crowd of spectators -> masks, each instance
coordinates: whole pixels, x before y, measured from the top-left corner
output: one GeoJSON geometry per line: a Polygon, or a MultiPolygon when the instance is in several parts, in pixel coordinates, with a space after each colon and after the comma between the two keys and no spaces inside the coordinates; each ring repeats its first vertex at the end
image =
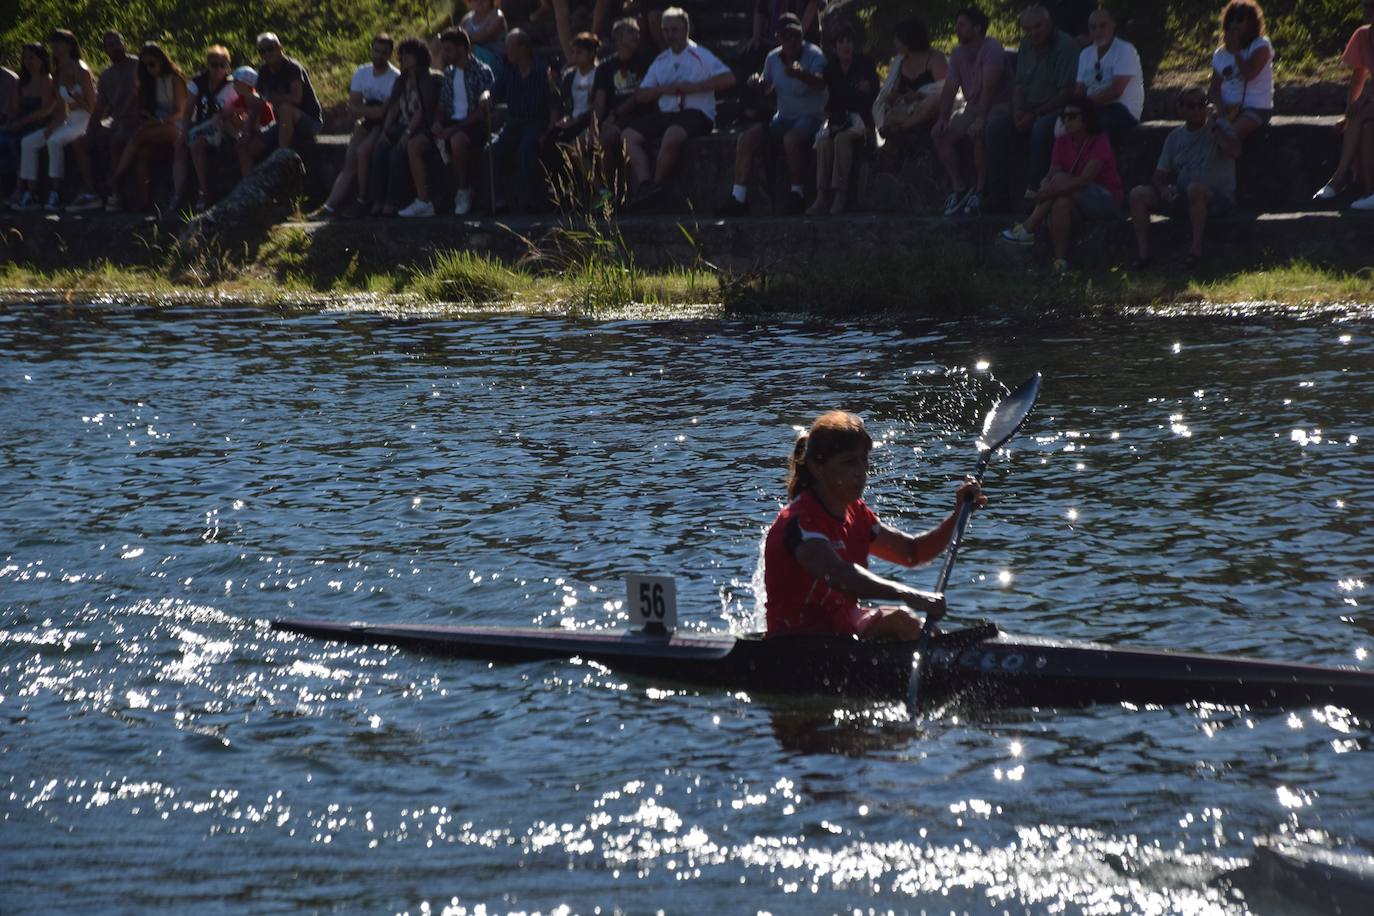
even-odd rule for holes
{"type": "MultiPolygon", "coordinates": [[[[960,10],[953,24],[957,42],[947,53],[933,46],[927,25],[914,19],[896,24],[886,75],[860,50],[854,25],[826,14],[824,0],[758,0],[750,5],[750,33],[728,62],[694,41],[687,11],[626,0],[541,0],[527,21],[511,26],[498,0],[469,0],[450,26],[432,39],[373,37],[370,59],[353,74],[344,111],[352,126],[342,168],[317,217],[368,215],[425,218],[444,212],[467,215],[481,192],[492,208],[532,212],[550,205],[550,177],[571,170],[584,188],[629,210],[656,206],[689,141],[717,129],[717,95],[737,90],[741,113],[732,184],[718,211],[723,217],[748,214],[750,178],[760,157],[769,171],[781,153],[787,188],[774,195],[778,212],[819,216],[849,210],[856,164],[867,154],[899,158],[928,143],[948,188],[944,216],[1028,212],[1000,235],[1009,244],[1031,244],[1042,228],[1049,234],[1055,268],[1064,269],[1074,224],[1129,216],[1136,229],[1138,266],[1148,264],[1150,213],[1175,212],[1191,226],[1190,260],[1200,258],[1206,221],[1235,204],[1235,158],[1272,116],[1274,51],[1258,1],[1230,0],[1223,5],[1209,83],[1180,92],[1177,113],[1184,123],[1168,136],[1150,184],[1125,189],[1116,160],[1141,118],[1146,96],[1140,57],[1108,10],[1083,1],[1032,3],[1019,14],[1022,40],[1013,52],[988,35],[989,17],[974,5],[960,10]],[[815,163],[815,195],[807,205],[807,171],[815,163]]],[[[45,43],[24,44],[16,73],[0,67],[0,180],[14,188],[6,203],[15,210],[144,210],[153,206],[155,166],[170,164],[172,206],[210,207],[215,191],[215,156],[225,156],[245,176],[275,147],[303,148],[324,129],[325,114],[306,67],[269,31],[257,36],[257,66],[236,65],[224,44],[210,45],[201,68],[188,76],[155,41],[130,54],[117,31],[102,36],[108,65],[97,77],[85,62],[77,35],[56,29],[45,43]]],[[[1374,2],[1363,0],[1364,22],[1351,37],[1340,61],[1352,70],[1337,168],[1313,199],[1350,198],[1354,210],[1374,209],[1374,2]]]]}

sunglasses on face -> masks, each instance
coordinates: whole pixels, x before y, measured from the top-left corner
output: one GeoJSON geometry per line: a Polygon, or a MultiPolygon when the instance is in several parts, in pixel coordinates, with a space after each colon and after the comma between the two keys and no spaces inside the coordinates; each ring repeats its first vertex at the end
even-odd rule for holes
{"type": "Polygon", "coordinates": [[[207,62],[209,68],[214,68],[219,69],[226,68],[230,65],[227,60],[210,58],[207,62]]]}
{"type": "Polygon", "coordinates": [[[277,49],[275,45],[259,45],[257,49],[261,55],[266,55],[277,49]]]}

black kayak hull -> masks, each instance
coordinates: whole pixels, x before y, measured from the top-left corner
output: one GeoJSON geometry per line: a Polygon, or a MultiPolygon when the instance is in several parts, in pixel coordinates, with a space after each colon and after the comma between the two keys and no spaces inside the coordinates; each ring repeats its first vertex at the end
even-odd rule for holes
{"type": "MultiPolygon", "coordinates": [[[[988,625],[940,634],[932,643],[929,659],[921,665],[923,703],[938,704],[954,699],[988,707],[1077,707],[1105,704],[1166,705],[1195,702],[1256,708],[1342,707],[1365,715],[1374,714],[1374,672],[1356,669],[1022,638],[1003,634],[988,625]]],[[[810,693],[900,699],[906,695],[915,643],[870,643],[847,638],[813,637],[765,638],[755,635],[673,633],[669,637],[638,632],[424,625],[379,626],[284,619],[271,624],[277,630],[343,642],[394,646],[447,656],[509,662],[580,658],[618,671],[666,681],[768,693],[810,693]]]]}

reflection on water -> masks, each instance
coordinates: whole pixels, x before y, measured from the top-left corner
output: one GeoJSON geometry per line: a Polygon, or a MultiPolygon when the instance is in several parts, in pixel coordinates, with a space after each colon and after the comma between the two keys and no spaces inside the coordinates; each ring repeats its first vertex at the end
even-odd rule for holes
{"type": "Polygon", "coordinates": [[[949,710],[912,728],[898,706],[672,689],[576,663],[498,666],[311,641],[267,630],[271,617],[559,625],[619,625],[625,571],[674,574],[687,627],[751,627],[759,540],[782,496],[782,463],[795,427],[834,405],[862,412],[879,442],[869,499],[887,520],[915,529],[945,513],[954,480],[972,467],[972,437],[990,400],[1037,367],[1047,376],[1039,412],[987,480],[995,504],[975,522],[949,590],[954,619],[992,618],[1010,632],[1368,666],[1370,413],[1371,343],[1363,324],[1268,320],[1099,322],[1042,334],[957,324],[885,328],[575,321],[549,318],[396,319],[362,315],[27,305],[0,312],[0,911],[223,908],[451,912],[621,911],[1245,912],[1251,905],[1211,879],[1248,863],[1256,838],[1277,836],[1335,849],[1374,849],[1369,726],[1330,709],[1259,715],[1242,709],[949,710]]]}

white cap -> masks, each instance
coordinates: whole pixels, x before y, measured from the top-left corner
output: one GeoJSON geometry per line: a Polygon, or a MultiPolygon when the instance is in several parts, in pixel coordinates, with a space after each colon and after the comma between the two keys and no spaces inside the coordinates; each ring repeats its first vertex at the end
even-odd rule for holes
{"type": "Polygon", "coordinates": [[[242,83],[249,87],[255,87],[258,79],[258,74],[256,70],[250,66],[241,66],[233,72],[233,81],[242,83]]]}

